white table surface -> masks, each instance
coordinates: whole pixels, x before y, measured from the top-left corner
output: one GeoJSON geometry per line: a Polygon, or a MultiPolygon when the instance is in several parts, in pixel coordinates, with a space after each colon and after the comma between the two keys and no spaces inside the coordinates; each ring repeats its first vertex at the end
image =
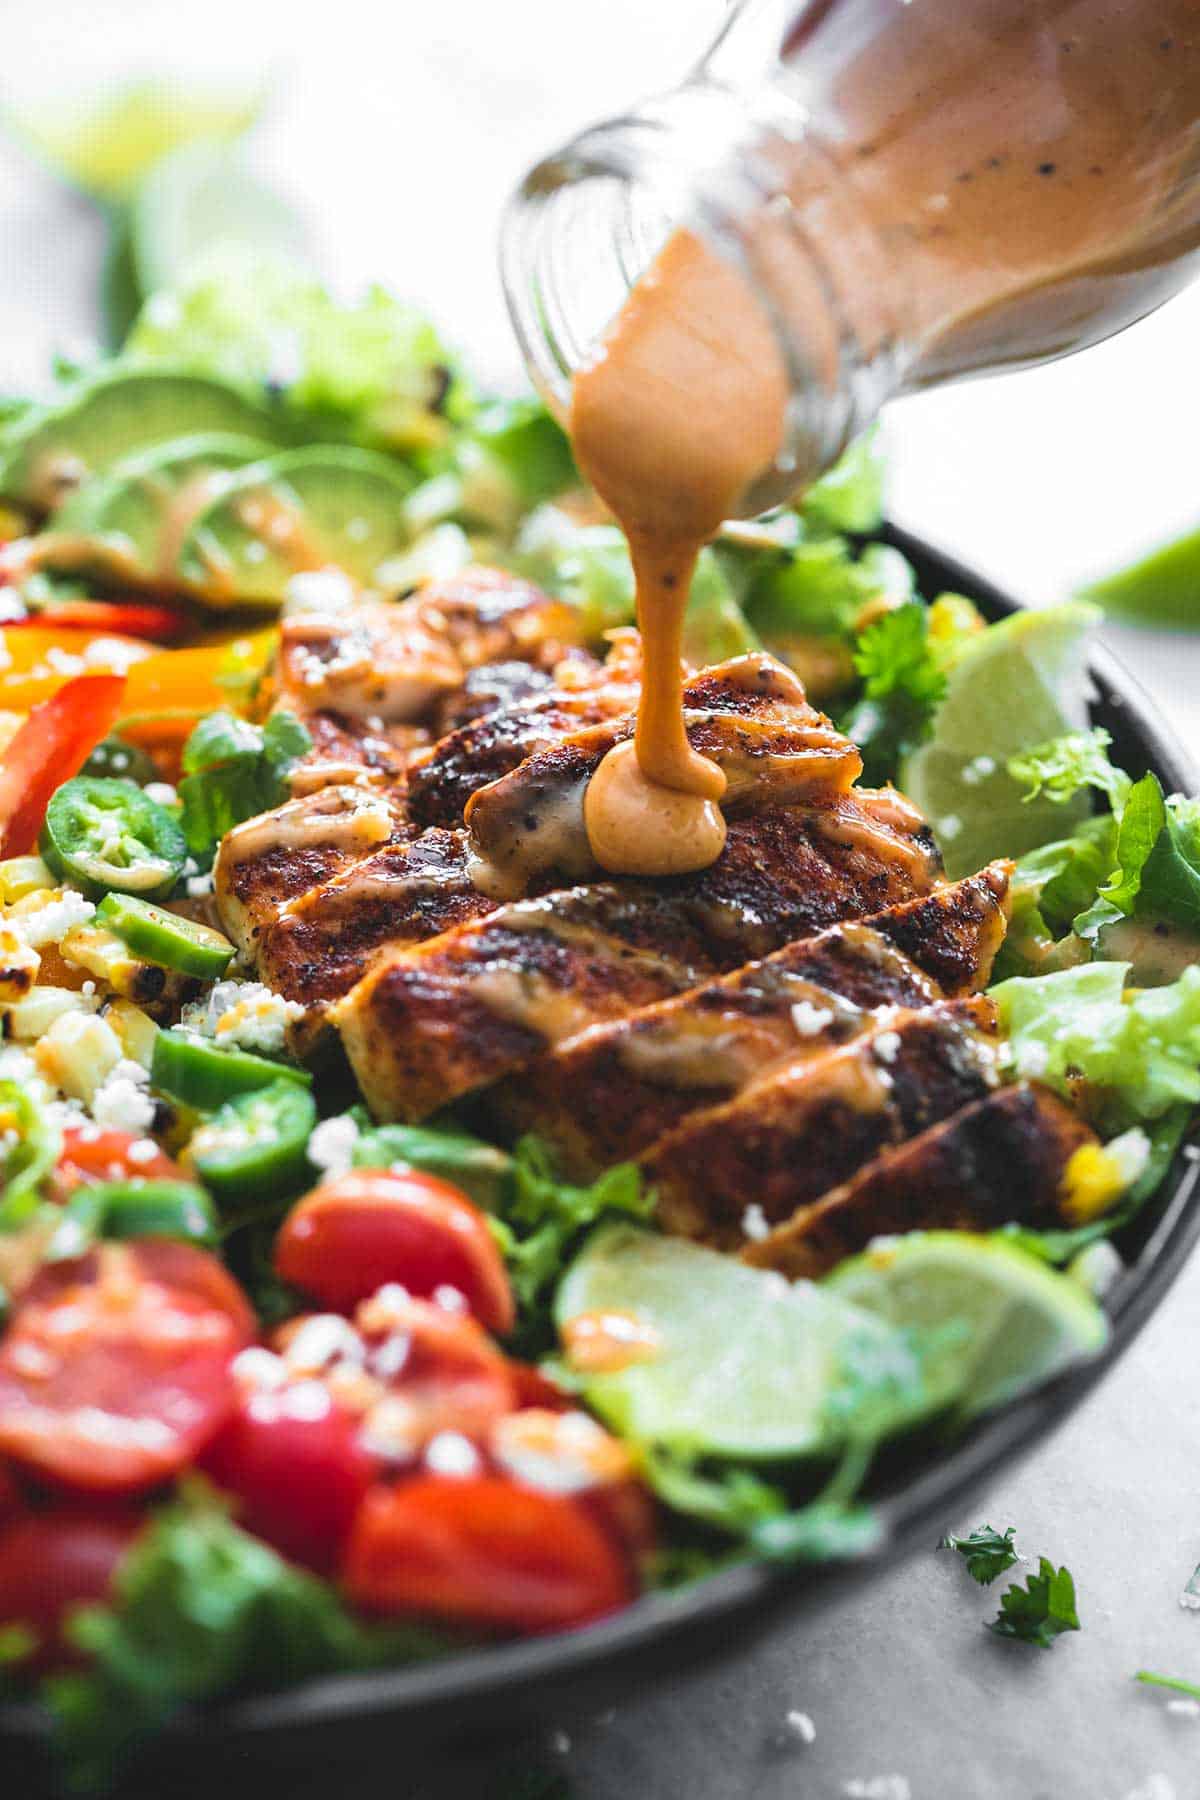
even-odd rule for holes
{"type": "MultiPolygon", "coordinates": [[[[921,1555],[817,1618],[781,1628],[751,1653],[629,1704],[555,1753],[582,1800],[825,1800],[856,1780],[902,1774],[914,1800],[1195,1800],[1200,1794],[1200,1723],[1130,1681],[1144,1665],[1200,1680],[1200,1618],[1181,1610],[1177,1596],[1200,1555],[1200,1264],[1194,1266],[1117,1373],[1069,1426],[950,1527],[1014,1523],[1025,1547],[1071,1564],[1085,1629],[1047,1654],[994,1640],[981,1628],[993,1605],[946,1556],[921,1555]],[[779,1742],[789,1708],[812,1715],[816,1743],[779,1742]]],[[[512,385],[519,374],[495,278],[494,237],[499,204],[529,161],[585,122],[676,79],[723,10],[719,0],[392,0],[259,0],[211,0],[186,10],[147,0],[4,0],[0,92],[34,93],[162,68],[270,73],[277,96],[254,145],[263,169],[310,205],[327,265],[347,287],[376,277],[425,302],[487,377],[512,385]]],[[[894,517],[959,554],[1034,604],[1055,600],[1082,578],[1200,518],[1196,449],[1200,288],[1110,344],[1045,370],[962,387],[897,404],[888,420],[894,517]]],[[[55,346],[91,335],[100,234],[89,212],[9,149],[0,149],[0,388],[26,380],[55,346]]],[[[1179,735],[1200,750],[1200,639],[1115,628],[1106,634],[1179,735]]]]}

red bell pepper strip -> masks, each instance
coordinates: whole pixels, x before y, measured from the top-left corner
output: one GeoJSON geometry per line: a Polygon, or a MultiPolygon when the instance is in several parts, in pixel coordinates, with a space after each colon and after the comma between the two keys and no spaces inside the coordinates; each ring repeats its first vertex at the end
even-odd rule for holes
{"type": "Polygon", "coordinates": [[[107,634],[114,633],[161,642],[173,642],[188,629],[189,621],[185,614],[170,606],[137,602],[116,602],[77,600],[52,604],[22,619],[8,622],[8,629],[25,625],[52,629],[89,630],[107,634]]]}
{"type": "Polygon", "coordinates": [[[127,677],[110,674],[79,676],[67,681],[50,699],[34,707],[0,756],[0,858],[27,853],[35,844],[50,799],[59,786],[79,772],[94,747],[108,734],[119,714],[127,677]]]}

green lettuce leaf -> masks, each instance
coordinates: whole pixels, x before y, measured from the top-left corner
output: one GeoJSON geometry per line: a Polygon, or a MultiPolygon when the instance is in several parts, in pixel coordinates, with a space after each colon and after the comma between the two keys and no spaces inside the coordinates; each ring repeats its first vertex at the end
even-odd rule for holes
{"type": "Polygon", "coordinates": [[[1200,1101],[1200,967],[1191,967],[1173,984],[1126,994],[1127,963],[1093,962],[1041,976],[1010,979],[990,989],[1008,1038],[1014,1071],[1019,1077],[1044,1081],[1065,1096],[1079,1100],[1097,1122],[1110,1131],[1161,1117],[1176,1105],[1200,1101]]]}

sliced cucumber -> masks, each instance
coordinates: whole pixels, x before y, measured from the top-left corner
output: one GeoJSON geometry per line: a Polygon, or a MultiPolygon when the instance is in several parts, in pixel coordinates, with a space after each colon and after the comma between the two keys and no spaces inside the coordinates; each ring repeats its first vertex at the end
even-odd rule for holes
{"type": "Polygon", "coordinates": [[[244,470],[223,495],[200,513],[185,536],[176,565],[177,576],[210,605],[280,604],[289,578],[303,569],[336,566],[367,586],[372,583],[381,564],[404,548],[409,538],[403,507],[413,479],[401,465],[386,457],[350,447],[326,446],[284,452],[244,470]]]}
{"type": "Polygon", "coordinates": [[[558,1291],[555,1318],[590,1405],[619,1432],[643,1443],[656,1443],[687,1453],[768,1459],[828,1455],[841,1445],[855,1422],[859,1401],[871,1407],[875,1429],[880,1429],[878,1407],[888,1382],[893,1389],[886,1429],[910,1423],[926,1403],[917,1360],[906,1336],[825,1288],[785,1280],[683,1240],[655,1236],[633,1227],[617,1226],[594,1235],[568,1272],[558,1291]],[[624,1366],[588,1372],[581,1317],[603,1329],[605,1315],[615,1319],[616,1362],[623,1333],[635,1348],[624,1366]]]}
{"type": "Polygon", "coordinates": [[[274,417],[226,382],[194,372],[159,368],[114,368],[81,384],[57,405],[37,413],[10,432],[0,467],[0,492],[11,499],[51,513],[88,477],[106,472],[125,457],[175,439],[205,431],[231,434],[278,443],[283,434],[274,417]]]}

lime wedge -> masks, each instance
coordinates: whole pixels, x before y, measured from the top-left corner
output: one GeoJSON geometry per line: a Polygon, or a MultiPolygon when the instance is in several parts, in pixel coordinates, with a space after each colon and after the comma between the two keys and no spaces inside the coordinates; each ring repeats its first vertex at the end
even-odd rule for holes
{"type": "Polygon", "coordinates": [[[939,1390],[968,1416],[993,1408],[1103,1347],[1108,1334],[1105,1316],[1079,1284],[1023,1253],[994,1239],[949,1232],[917,1234],[879,1243],[829,1276],[825,1289],[899,1327],[946,1328],[944,1349],[932,1353],[927,1375],[931,1389],[939,1390]]]}
{"type": "Polygon", "coordinates": [[[1139,623],[1195,630],[1200,627],[1200,527],[1080,590],[1080,598],[1093,601],[1113,615],[1139,623]]]}
{"type": "Polygon", "coordinates": [[[261,89],[206,90],[166,80],[138,80],[101,96],[24,103],[8,109],[9,121],[28,144],[63,177],[103,200],[125,200],[154,163],[180,146],[201,139],[229,141],[243,133],[257,118],[264,98],[261,89]]]}
{"type": "Polygon", "coordinates": [[[1100,616],[1096,608],[1076,602],[1017,614],[971,640],[952,669],[930,738],[908,757],[900,771],[899,784],[932,826],[951,878],[967,875],[997,857],[1017,857],[1046,843],[1068,836],[1091,811],[1087,792],[1060,804],[1042,797],[1026,804],[1021,787],[1007,774],[1007,758],[1068,732],[1086,729],[1088,684],[1085,655],[1088,634],[1100,616]]]}
{"type": "Polygon", "coordinates": [[[579,1319],[631,1332],[636,1351],[623,1367],[587,1373],[578,1348],[572,1365],[582,1377],[587,1400],[613,1427],[632,1439],[693,1453],[761,1459],[826,1455],[843,1443],[854,1403],[863,1397],[863,1380],[893,1396],[888,1417],[899,1427],[926,1405],[918,1361],[906,1338],[877,1317],[861,1312],[829,1288],[787,1281],[683,1240],[658,1236],[624,1225],[602,1230],[589,1241],[559,1287],[555,1314],[570,1358],[580,1339],[579,1319]]]}
{"type": "Polygon", "coordinates": [[[185,145],[155,163],[138,187],[132,201],[130,227],[132,254],[141,293],[148,295],[175,284],[203,260],[214,259],[232,248],[286,261],[304,262],[308,251],[307,232],[298,214],[279,194],[258,179],[237,149],[219,142],[205,141],[185,145]]]}

